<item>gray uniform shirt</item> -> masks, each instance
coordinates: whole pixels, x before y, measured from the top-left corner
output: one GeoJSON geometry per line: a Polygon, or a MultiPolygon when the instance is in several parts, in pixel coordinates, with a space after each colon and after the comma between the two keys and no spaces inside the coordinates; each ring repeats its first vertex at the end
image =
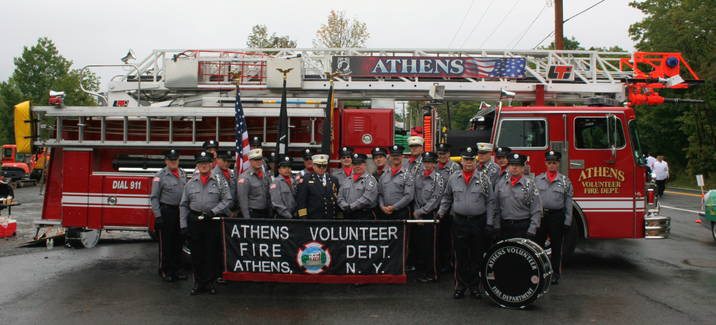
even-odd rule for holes
{"type": "Polygon", "coordinates": [[[221,167],[217,166],[211,171],[219,177],[223,177],[228,183],[232,199],[232,204],[226,209],[224,213],[228,214],[230,211],[234,209],[237,202],[236,193],[236,186],[237,180],[235,172],[229,168],[230,177],[227,181],[222,171],[221,167]]]}
{"type": "Polygon", "coordinates": [[[338,206],[345,211],[350,211],[370,209],[374,208],[377,204],[378,198],[378,186],[377,182],[373,176],[367,172],[362,174],[356,182],[351,178],[347,178],[341,183],[338,198],[338,206]]]}
{"type": "Polygon", "coordinates": [[[501,169],[495,162],[491,160],[480,168],[479,163],[478,164],[478,170],[482,172],[482,173],[486,173],[490,181],[493,185],[497,183],[501,169]]]}
{"type": "Polygon", "coordinates": [[[250,214],[249,213],[250,209],[257,209],[259,210],[269,208],[270,199],[269,188],[271,180],[269,175],[265,172],[261,179],[258,178],[254,169],[251,168],[241,174],[237,182],[237,198],[240,210],[244,218],[249,218],[250,214]]]}
{"type": "Polygon", "coordinates": [[[407,170],[401,168],[394,176],[389,168],[384,171],[379,180],[379,196],[378,198],[380,207],[393,206],[396,210],[400,210],[408,206],[413,199],[414,193],[414,185],[412,181],[412,177],[407,173],[407,170]]]}
{"type": "Polygon", "coordinates": [[[347,175],[342,167],[341,167],[336,170],[333,170],[331,174],[333,176],[337,179],[338,183],[338,184],[342,184],[345,179],[349,179],[351,175],[347,175]]]}
{"type": "Polygon", "coordinates": [[[423,174],[417,175],[414,181],[415,198],[413,204],[413,208],[415,216],[420,219],[425,215],[438,209],[440,205],[445,185],[445,181],[442,175],[434,169],[428,176],[424,176],[423,174]]]}
{"type": "Polygon", "coordinates": [[[180,202],[181,202],[183,190],[186,183],[186,175],[184,171],[178,168],[179,176],[178,178],[172,174],[168,167],[165,167],[154,175],[150,197],[151,208],[154,213],[155,217],[161,217],[160,205],[165,204],[175,206],[179,206],[180,202]]]}
{"type": "Polygon", "coordinates": [[[477,216],[476,215],[486,214],[486,219],[489,221],[494,212],[495,207],[493,190],[491,184],[487,175],[475,170],[468,183],[465,182],[465,178],[462,171],[455,173],[448,179],[442,200],[440,206],[439,215],[444,215],[451,211],[453,215],[477,216]]]}
{"type": "Polygon", "coordinates": [[[542,205],[539,192],[533,181],[529,177],[523,176],[515,186],[511,186],[510,177],[500,178],[495,187],[496,206],[494,219],[488,224],[492,224],[496,228],[500,228],[500,220],[519,220],[530,219],[530,225],[528,229],[528,233],[535,235],[540,224],[542,213],[542,205]]]}
{"type": "Polygon", "coordinates": [[[447,181],[452,174],[459,171],[461,169],[459,164],[453,161],[448,159],[448,160],[443,167],[444,168],[439,168],[439,162],[438,165],[437,163],[435,168],[437,171],[442,177],[444,181],[447,181]]]}
{"type": "Polygon", "coordinates": [[[548,179],[546,173],[542,173],[535,178],[535,183],[539,191],[543,208],[548,209],[556,209],[554,210],[564,209],[565,219],[563,225],[570,226],[572,222],[572,211],[573,189],[572,183],[565,175],[558,173],[556,178],[552,183],[548,179]]]}
{"type": "Polygon", "coordinates": [[[231,202],[231,197],[228,185],[224,178],[211,174],[211,175],[206,185],[202,184],[200,178],[200,174],[195,174],[185,185],[180,205],[180,227],[183,229],[188,226],[188,219],[191,211],[206,213],[210,211],[215,214],[219,214],[223,212],[231,202]]]}
{"type": "Polygon", "coordinates": [[[280,217],[287,218],[292,218],[296,210],[297,205],[295,197],[296,191],[296,183],[293,179],[290,186],[283,177],[279,175],[279,176],[275,178],[270,186],[270,192],[271,202],[274,210],[280,217]]]}
{"type": "Polygon", "coordinates": [[[405,159],[403,164],[403,168],[407,170],[412,177],[422,171],[423,167],[422,160],[422,156],[418,156],[411,164],[410,159],[405,159]]]}

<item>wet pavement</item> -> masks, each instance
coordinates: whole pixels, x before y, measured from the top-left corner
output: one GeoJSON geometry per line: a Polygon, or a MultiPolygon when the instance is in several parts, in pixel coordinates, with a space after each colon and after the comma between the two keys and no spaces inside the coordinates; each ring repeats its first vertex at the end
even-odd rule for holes
{"type": "MultiPolygon", "coordinates": [[[[23,204],[12,211],[18,220],[20,232],[16,238],[0,241],[0,324],[85,323],[119,324],[140,323],[361,323],[384,324],[472,323],[479,322],[523,324],[558,323],[701,323],[712,323],[716,316],[712,303],[716,295],[716,244],[707,229],[695,223],[696,213],[664,208],[662,213],[672,217],[672,237],[666,240],[613,240],[591,241],[582,244],[564,271],[560,285],[554,286],[528,310],[506,310],[495,307],[488,299],[452,300],[452,275],[444,275],[438,283],[424,284],[412,281],[406,285],[369,285],[357,287],[350,285],[251,283],[232,283],[218,288],[218,295],[188,296],[191,282],[163,283],[157,275],[156,245],[143,233],[103,233],[101,243],[94,249],[73,249],[58,245],[49,250],[44,247],[20,248],[16,246],[33,236],[32,220],[39,217],[41,202],[37,187],[17,189],[16,196],[23,204]]],[[[699,199],[695,196],[667,193],[662,203],[666,206],[689,210],[699,209],[699,199]]]]}

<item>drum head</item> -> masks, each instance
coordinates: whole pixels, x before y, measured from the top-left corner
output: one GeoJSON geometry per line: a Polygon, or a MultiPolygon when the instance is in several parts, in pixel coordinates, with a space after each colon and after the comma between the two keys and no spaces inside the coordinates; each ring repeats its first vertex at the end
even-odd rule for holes
{"type": "Polygon", "coordinates": [[[515,308],[524,308],[536,300],[544,291],[550,280],[549,271],[545,269],[544,261],[538,256],[545,253],[538,245],[530,245],[523,239],[512,239],[499,242],[489,249],[484,260],[483,273],[485,275],[482,279],[485,290],[492,300],[502,307],[515,308]]]}

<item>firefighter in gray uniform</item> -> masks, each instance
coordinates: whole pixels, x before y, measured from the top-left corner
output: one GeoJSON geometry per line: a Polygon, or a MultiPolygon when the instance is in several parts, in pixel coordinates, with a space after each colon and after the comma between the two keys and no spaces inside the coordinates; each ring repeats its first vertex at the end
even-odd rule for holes
{"type": "Polygon", "coordinates": [[[419,136],[410,136],[407,141],[410,151],[409,158],[405,162],[404,166],[411,176],[417,175],[422,169],[422,154],[424,151],[424,139],[419,136]]]}
{"type": "Polygon", "coordinates": [[[493,227],[499,231],[500,237],[504,239],[513,238],[526,238],[534,240],[542,215],[542,205],[539,192],[533,181],[528,177],[524,175],[524,167],[527,157],[513,152],[509,157],[509,177],[499,179],[495,187],[495,212],[493,220],[488,220],[488,226],[493,227]]]}
{"type": "MultiPolygon", "coordinates": [[[[437,252],[438,258],[438,265],[441,272],[448,272],[451,267],[451,246],[452,240],[451,227],[452,221],[449,214],[439,221],[440,222],[438,226],[439,232],[439,236],[437,252]]],[[[451,145],[444,143],[439,143],[436,148],[438,158],[436,167],[435,168],[442,177],[445,183],[453,173],[457,172],[462,168],[459,164],[451,160],[451,145]]]]}
{"type": "Polygon", "coordinates": [[[351,177],[344,180],[341,184],[338,197],[338,206],[343,212],[344,219],[361,219],[365,220],[374,219],[373,208],[377,207],[378,195],[378,184],[374,177],[366,171],[366,162],[367,156],[364,154],[353,154],[352,161],[352,172],[351,177]]]}
{"type": "Polygon", "coordinates": [[[219,142],[215,140],[211,139],[213,140],[206,140],[202,145],[202,149],[207,152],[211,154],[213,160],[217,157],[217,156],[219,148],[219,142]]]}
{"type": "Polygon", "coordinates": [[[241,174],[237,182],[237,197],[240,210],[243,218],[271,218],[272,213],[270,203],[270,198],[269,189],[271,181],[270,176],[265,172],[263,167],[264,163],[262,149],[252,149],[249,153],[250,163],[251,167],[241,174]]]}
{"type": "MultiPolygon", "coordinates": [[[[437,214],[442,198],[445,181],[442,176],[436,169],[437,155],[432,152],[426,152],[422,154],[423,172],[414,178],[414,184],[415,198],[412,205],[412,217],[416,219],[425,220],[433,220],[437,219],[437,214]]],[[[418,270],[422,273],[423,277],[417,279],[422,282],[432,282],[436,280],[438,275],[437,268],[437,258],[436,253],[438,242],[438,229],[436,223],[429,223],[425,224],[416,224],[413,230],[413,237],[415,241],[418,270]]]]}
{"type": "Polygon", "coordinates": [[[441,218],[451,211],[453,222],[452,226],[453,238],[453,251],[455,262],[455,284],[453,298],[460,299],[464,297],[465,290],[469,289],[471,297],[480,298],[479,283],[479,269],[482,264],[483,256],[487,242],[485,230],[486,224],[494,212],[494,201],[493,190],[487,175],[476,170],[475,149],[467,146],[462,153],[462,170],[454,174],[448,179],[438,214],[441,218]]]}
{"type": "Polygon", "coordinates": [[[382,220],[404,220],[409,218],[409,206],[413,199],[414,191],[413,177],[408,173],[407,169],[402,168],[402,146],[395,145],[390,148],[390,169],[382,174],[378,182],[379,195],[378,196],[378,212],[377,219],[382,220]]]}
{"type": "Polygon", "coordinates": [[[387,152],[384,148],[376,147],[371,152],[371,156],[376,167],[375,171],[372,174],[378,181],[380,178],[388,168],[387,167],[387,152]]]}
{"type": "Polygon", "coordinates": [[[499,178],[503,178],[507,177],[508,171],[508,164],[509,166],[508,157],[512,152],[511,148],[502,146],[504,147],[497,147],[495,150],[495,163],[500,167],[500,171],[498,177],[499,178]]]}
{"type": "Polygon", "coordinates": [[[298,217],[310,219],[333,219],[337,218],[337,197],[339,184],[337,182],[336,178],[328,174],[327,171],[329,156],[325,154],[317,154],[312,157],[314,164],[314,172],[307,174],[298,185],[296,202],[297,200],[298,217]]]}
{"type": "Polygon", "coordinates": [[[165,281],[172,282],[178,280],[186,280],[187,276],[180,272],[180,257],[183,241],[179,221],[179,206],[186,181],[186,174],[179,167],[179,151],[172,149],[165,153],[165,167],[154,175],[150,198],[151,206],[155,216],[154,228],[159,240],[159,273],[165,281]]]}
{"type": "Polygon", "coordinates": [[[294,217],[296,210],[296,202],[295,197],[296,191],[296,187],[293,179],[291,170],[292,158],[287,156],[282,158],[277,164],[279,176],[275,177],[270,187],[270,196],[273,209],[277,217],[289,219],[294,217]]]}
{"type": "Polygon", "coordinates": [[[232,203],[223,213],[228,217],[237,217],[237,209],[235,208],[237,200],[236,197],[236,186],[237,178],[234,170],[230,169],[231,165],[233,165],[235,156],[233,150],[223,150],[218,152],[215,162],[215,166],[211,172],[224,178],[229,186],[232,199],[232,203]]]}
{"type": "Polygon", "coordinates": [[[438,159],[436,169],[439,172],[445,181],[450,177],[450,175],[460,170],[460,165],[450,159],[451,154],[450,151],[450,144],[441,143],[437,145],[436,150],[438,159]]]}
{"type": "Polygon", "coordinates": [[[535,182],[540,194],[543,210],[543,217],[541,221],[541,225],[537,233],[537,242],[544,247],[548,236],[552,253],[550,259],[553,271],[552,284],[558,284],[561,272],[561,267],[562,249],[564,237],[568,232],[572,223],[572,211],[573,187],[569,178],[559,172],[559,165],[561,157],[561,153],[550,150],[545,153],[547,171],[539,175],[535,178],[535,182]]]}
{"type": "Polygon", "coordinates": [[[350,147],[342,147],[340,151],[340,164],[339,168],[333,171],[331,175],[337,179],[339,186],[339,188],[343,181],[349,178],[352,172],[352,163],[353,149],[350,147]]]}
{"type": "Polygon", "coordinates": [[[180,205],[180,225],[183,233],[189,235],[193,271],[194,275],[194,285],[190,294],[195,295],[208,291],[211,295],[216,293],[214,283],[215,277],[219,273],[215,268],[220,264],[216,260],[220,246],[220,223],[214,217],[221,217],[223,212],[231,203],[231,195],[229,191],[229,187],[224,178],[211,173],[212,158],[210,153],[204,151],[196,156],[196,167],[198,171],[187,183],[184,189],[180,205]]]}
{"type": "Polygon", "coordinates": [[[496,163],[492,161],[492,157],[493,145],[490,143],[481,143],[477,143],[478,155],[477,154],[478,163],[477,170],[481,172],[486,174],[490,180],[491,184],[495,184],[499,176],[500,168],[496,163]]]}

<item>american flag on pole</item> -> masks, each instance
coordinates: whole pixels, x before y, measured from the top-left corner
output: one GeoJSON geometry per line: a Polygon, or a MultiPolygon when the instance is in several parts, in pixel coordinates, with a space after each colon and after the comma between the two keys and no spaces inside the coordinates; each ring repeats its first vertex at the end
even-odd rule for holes
{"type": "Polygon", "coordinates": [[[480,78],[524,78],[526,60],[523,58],[471,58],[464,61],[465,74],[469,76],[480,78]]]}
{"type": "Polygon", "coordinates": [[[235,105],[235,128],[236,150],[236,163],[235,170],[238,175],[249,168],[250,164],[248,156],[250,150],[250,145],[246,122],[243,109],[241,102],[239,89],[237,85],[235,105]]]}

